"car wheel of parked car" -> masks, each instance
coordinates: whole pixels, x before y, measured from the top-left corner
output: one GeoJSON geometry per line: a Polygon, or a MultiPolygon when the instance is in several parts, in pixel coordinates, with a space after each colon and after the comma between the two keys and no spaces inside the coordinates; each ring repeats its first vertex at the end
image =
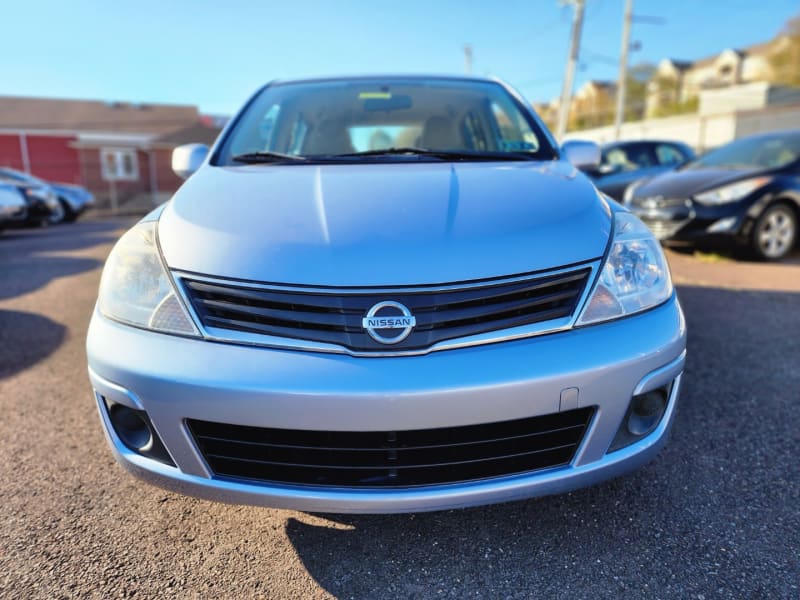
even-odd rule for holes
{"type": "Polygon", "coordinates": [[[752,245],[757,256],[762,259],[769,260],[779,260],[786,256],[793,248],[795,243],[797,230],[797,218],[792,208],[784,204],[776,204],[764,211],[757,221],[753,230],[752,245]]]}
{"type": "Polygon", "coordinates": [[[57,204],[57,208],[51,209],[49,214],[46,219],[48,224],[57,224],[63,222],[65,219],[66,213],[64,208],[60,201],[57,204]]]}
{"type": "Polygon", "coordinates": [[[71,223],[75,221],[78,215],[71,207],[67,201],[62,198],[59,198],[59,203],[61,204],[64,214],[62,221],[71,223]]]}

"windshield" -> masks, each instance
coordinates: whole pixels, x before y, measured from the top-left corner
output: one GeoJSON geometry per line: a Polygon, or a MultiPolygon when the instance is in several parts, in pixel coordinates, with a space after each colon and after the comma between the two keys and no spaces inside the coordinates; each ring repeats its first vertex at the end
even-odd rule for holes
{"type": "Polygon", "coordinates": [[[656,164],[651,148],[645,144],[630,144],[612,147],[604,150],[601,163],[601,170],[604,166],[606,171],[624,171],[635,170],[655,166],[656,164]]]}
{"type": "Polygon", "coordinates": [[[41,185],[45,184],[45,182],[33,176],[13,169],[5,168],[0,168],[0,179],[8,181],[33,184],[41,185]]]}
{"type": "Polygon", "coordinates": [[[24,175],[13,170],[4,168],[0,168],[0,179],[10,180],[16,182],[25,182],[29,181],[24,175]]]}
{"type": "Polygon", "coordinates": [[[770,169],[783,167],[799,159],[800,155],[800,133],[764,136],[746,138],[735,141],[716,150],[712,151],[687,165],[686,169],[715,168],[746,169],[770,169]]]}
{"type": "Polygon", "coordinates": [[[536,121],[516,99],[497,83],[465,80],[389,78],[317,81],[269,85],[253,100],[228,133],[216,160],[217,164],[240,164],[234,157],[259,153],[273,153],[273,158],[289,157],[366,159],[360,152],[390,160],[404,160],[403,153],[380,153],[384,150],[407,149],[409,154],[422,150],[468,154],[496,154],[497,159],[522,155],[534,159],[552,159],[557,155],[536,121]]]}

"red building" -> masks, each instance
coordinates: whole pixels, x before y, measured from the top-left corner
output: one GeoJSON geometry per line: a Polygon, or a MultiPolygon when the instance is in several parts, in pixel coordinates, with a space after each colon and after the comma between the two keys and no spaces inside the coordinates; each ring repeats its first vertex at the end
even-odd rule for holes
{"type": "Polygon", "coordinates": [[[171,171],[171,150],[178,145],[191,142],[212,143],[220,129],[211,119],[201,117],[196,106],[148,104],[14,97],[0,97],[0,166],[6,166],[27,172],[46,180],[83,185],[93,192],[101,205],[105,202],[121,203],[141,195],[150,195],[155,202],[175,191],[181,182],[171,171]]]}

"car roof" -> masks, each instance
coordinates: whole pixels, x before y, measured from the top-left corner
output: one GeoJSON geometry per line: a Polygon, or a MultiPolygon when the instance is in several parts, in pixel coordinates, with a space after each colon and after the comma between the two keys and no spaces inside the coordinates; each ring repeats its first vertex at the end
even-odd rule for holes
{"type": "Polygon", "coordinates": [[[606,143],[601,146],[602,150],[607,150],[620,147],[623,147],[635,144],[670,144],[680,146],[690,146],[684,142],[676,140],[660,139],[642,139],[640,140],[624,140],[606,143]]]}
{"type": "Polygon", "coordinates": [[[428,81],[432,80],[447,81],[455,81],[479,83],[504,83],[496,77],[488,77],[446,74],[416,74],[412,73],[408,74],[378,74],[363,74],[351,75],[323,76],[293,79],[280,79],[272,80],[268,85],[281,85],[303,83],[328,82],[337,81],[368,81],[373,80],[416,81],[428,81]]]}
{"type": "Polygon", "coordinates": [[[800,136],[800,129],[791,129],[787,130],[777,130],[750,135],[741,137],[731,141],[736,141],[746,139],[780,138],[800,136]]]}

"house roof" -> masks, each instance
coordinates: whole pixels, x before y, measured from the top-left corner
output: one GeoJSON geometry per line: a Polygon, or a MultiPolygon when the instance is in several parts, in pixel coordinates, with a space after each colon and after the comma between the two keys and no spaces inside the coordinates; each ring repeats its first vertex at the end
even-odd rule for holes
{"type": "Polygon", "coordinates": [[[125,132],[160,134],[188,126],[198,121],[200,117],[197,107],[189,105],[141,104],[88,100],[78,100],[7,96],[0,96],[0,128],[28,130],[61,130],[84,131],[125,132]]]}
{"type": "Polygon", "coordinates": [[[777,42],[786,36],[779,36],[764,42],[758,43],[737,51],[741,54],[748,55],[758,55],[767,53],[773,49],[777,42]]]}
{"type": "MultiPolygon", "coordinates": [[[[702,58],[692,62],[683,61],[690,68],[707,66],[712,64],[727,50],[734,52],[741,58],[752,56],[765,54],[769,52],[780,37],[780,36],[767,41],[755,44],[740,49],[736,48],[725,49],[713,55],[702,58]]],[[[675,64],[682,61],[672,61],[675,64]]]]}
{"type": "Polygon", "coordinates": [[[715,63],[723,54],[727,52],[731,52],[735,54],[739,59],[743,58],[747,55],[746,51],[737,49],[729,48],[731,49],[726,49],[712,56],[707,57],[697,60],[690,66],[695,67],[703,67],[711,65],[715,63]]]}
{"type": "Polygon", "coordinates": [[[693,66],[693,64],[691,61],[679,60],[670,58],[664,59],[677,69],[681,71],[685,71],[693,66]]]}
{"type": "Polygon", "coordinates": [[[174,146],[191,143],[201,143],[209,146],[213,144],[222,129],[204,121],[199,121],[191,125],[167,133],[156,138],[152,143],[174,146]]]}
{"type": "Polygon", "coordinates": [[[598,80],[588,80],[575,92],[574,97],[577,100],[584,100],[590,96],[594,96],[603,92],[609,95],[615,95],[617,86],[615,82],[598,80]]]}
{"type": "Polygon", "coordinates": [[[589,85],[594,86],[598,88],[605,89],[612,89],[616,88],[616,82],[605,80],[588,80],[585,85],[589,85]]]}

